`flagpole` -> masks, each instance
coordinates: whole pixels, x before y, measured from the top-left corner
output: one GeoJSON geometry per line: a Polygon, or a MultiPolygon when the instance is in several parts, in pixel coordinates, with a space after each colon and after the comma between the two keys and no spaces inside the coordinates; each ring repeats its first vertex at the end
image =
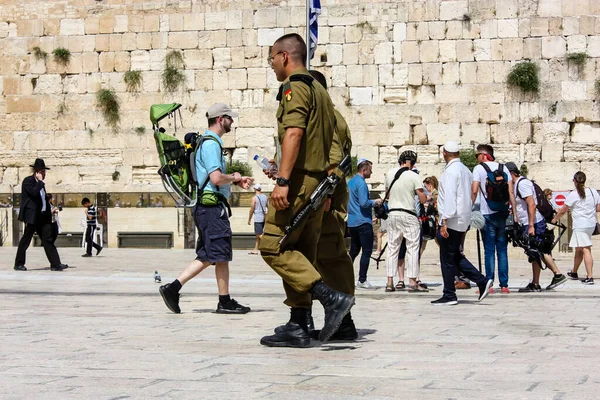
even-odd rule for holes
{"type": "Polygon", "coordinates": [[[306,66],[307,70],[310,70],[310,1],[312,0],[306,0],[306,54],[306,66]]]}

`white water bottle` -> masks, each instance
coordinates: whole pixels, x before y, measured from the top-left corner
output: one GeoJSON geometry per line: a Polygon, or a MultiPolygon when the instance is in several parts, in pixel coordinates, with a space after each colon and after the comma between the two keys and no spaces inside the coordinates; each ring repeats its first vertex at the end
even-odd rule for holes
{"type": "Polygon", "coordinates": [[[263,170],[271,172],[272,174],[276,174],[278,169],[276,165],[275,164],[271,164],[267,158],[265,157],[260,157],[259,155],[255,155],[253,158],[257,163],[263,170]]]}

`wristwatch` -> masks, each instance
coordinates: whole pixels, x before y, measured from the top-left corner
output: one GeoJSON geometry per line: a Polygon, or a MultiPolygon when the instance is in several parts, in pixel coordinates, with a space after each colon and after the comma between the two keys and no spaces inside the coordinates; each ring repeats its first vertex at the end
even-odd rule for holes
{"type": "Polygon", "coordinates": [[[281,177],[277,177],[276,180],[276,184],[281,187],[284,187],[289,185],[290,181],[291,180],[281,177]]]}
{"type": "Polygon", "coordinates": [[[446,226],[447,224],[447,222],[443,220],[442,219],[439,225],[441,227],[446,226]]]}

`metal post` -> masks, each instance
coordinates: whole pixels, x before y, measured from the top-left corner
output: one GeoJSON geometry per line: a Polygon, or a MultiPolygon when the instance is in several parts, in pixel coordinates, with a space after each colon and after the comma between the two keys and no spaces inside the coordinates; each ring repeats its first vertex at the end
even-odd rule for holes
{"type": "Polygon", "coordinates": [[[306,67],[308,71],[310,68],[310,4],[311,0],[306,0],[306,45],[307,49],[306,60],[306,67]]]}

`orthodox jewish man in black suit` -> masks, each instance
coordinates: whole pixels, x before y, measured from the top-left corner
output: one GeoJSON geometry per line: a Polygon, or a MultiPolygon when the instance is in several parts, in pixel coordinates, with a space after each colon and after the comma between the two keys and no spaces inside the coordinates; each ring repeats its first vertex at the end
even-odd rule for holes
{"type": "Polygon", "coordinates": [[[20,271],[26,271],[25,263],[26,259],[26,252],[31,242],[33,236],[36,232],[41,239],[44,250],[49,261],[52,271],[61,271],[69,266],[61,263],[60,257],[54,243],[52,235],[52,229],[51,206],[48,202],[46,195],[44,180],[46,175],[47,168],[43,159],[36,159],[32,166],[34,173],[24,179],[22,183],[21,204],[18,219],[25,223],[25,230],[19,244],[15,261],[14,269],[20,271]]]}

